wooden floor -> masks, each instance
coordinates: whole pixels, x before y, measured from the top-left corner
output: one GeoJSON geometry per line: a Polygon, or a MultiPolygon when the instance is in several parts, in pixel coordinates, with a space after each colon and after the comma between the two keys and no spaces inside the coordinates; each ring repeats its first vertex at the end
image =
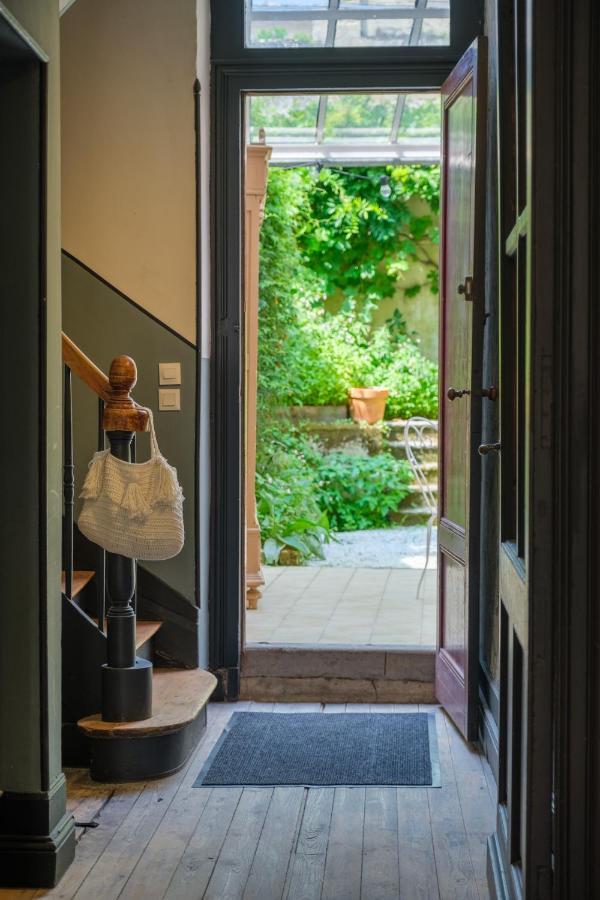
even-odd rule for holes
{"type": "Polygon", "coordinates": [[[191,788],[202,764],[234,709],[289,711],[414,711],[416,707],[343,705],[238,703],[210,705],[208,730],[191,761],[181,773],[159,781],[114,786],[93,784],[84,770],[69,770],[70,804],[77,822],[97,822],[97,828],[79,827],[76,860],[57,888],[51,891],[0,891],[0,896],[70,898],[85,900],[184,898],[277,900],[284,898],[335,900],[387,900],[399,897],[408,900],[468,900],[488,897],[485,874],[485,844],[494,824],[494,783],[487,763],[463,742],[446,716],[434,706],[436,715],[442,778],[442,788],[191,788]]]}

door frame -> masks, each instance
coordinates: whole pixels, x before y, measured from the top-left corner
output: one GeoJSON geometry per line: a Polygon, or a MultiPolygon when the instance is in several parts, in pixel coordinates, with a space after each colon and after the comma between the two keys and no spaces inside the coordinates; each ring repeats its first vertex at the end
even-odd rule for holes
{"type": "Polygon", "coordinates": [[[600,133],[600,73],[597,62],[600,10],[593,0],[526,0],[528,46],[526,85],[529,120],[526,149],[531,172],[528,200],[530,235],[527,300],[528,393],[528,506],[525,519],[528,623],[526,689],[523,699],[526,736],[524,755],[526,853],[521,881],[514,868],[505,869],[495,834],[489,841],[488,870],[493,897],[575,898],[595,896],[600,872],[597,844],[600,837],[600,704],[598,699],[600,680],[597,556],[600,539],[600,481],[598,401],[600,385],[597,349],[600,338],[600,317],[597,307],[597,257],[600,240],[600,181],[596,157],[600,133]]]}
{"type": "Polygon", "coordinates": [[[248,93],[364,91],[438,91],[459,58],[482,28],[482,4],[477,0],[456,0],[457,22],[469,15],[472,29],[458,28],[451,47],[401,48],[394,53],[377,49],[261,51],[243,49],[243,3],[236,3],[236,12],[225,3],[212,1],[211,155],[211,257],[212,300],[211,421],[211,517],[209,561],[209,662],[219,681],[219,695],[234,700],[239,694],[242,604],[244,595],[243,418],[243,237],[244,143],[243,100],[248,93]]]}

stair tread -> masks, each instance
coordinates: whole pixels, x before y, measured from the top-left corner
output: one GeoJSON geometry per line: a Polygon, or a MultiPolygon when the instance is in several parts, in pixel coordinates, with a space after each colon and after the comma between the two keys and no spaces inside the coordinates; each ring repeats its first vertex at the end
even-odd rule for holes
{"type": "MultiPolygon", "coordinates": [[[[136,650],[143,646],[143,645],[155,635],[162,626],[163,622],[155,620],[142,620],[136,619],[136,650]]],[[[98,618],[94,616],[89,616],[94,623],[98,626],[98,618]]]]}
{"type": "MultiPolygon", "coordinates": [[[[75,598],[92,579],[95,575],[95,571],[82,570],[80,571],[74,571],[72,581],[72,592],[71,599],[75,598]]],[[[64,593],[66,588],[66,574],[63,570],[61,574],[61,592],[64,593]]]]}
{"type": "Polygon", "coordinates": [[[151,620],[138,620],[136,622],[136,649],[138,649],[145,643],[152,638],[161,627],[163,623],[161,621],[151,620]]]}
{"type": "Polygon", "coordinates": [[[79,720],[78,725],[87,736],[101,738],[121,737],[125,738],[142,737],[175,730],[183,727],[192,722],[209,699],[217,684],[216,677],[206,670],[198,669],[187,669],[155,668],[153,672],[153,716],[147,720],[132,722],[104,722],[100,713],[85,717],[79,720]]]}

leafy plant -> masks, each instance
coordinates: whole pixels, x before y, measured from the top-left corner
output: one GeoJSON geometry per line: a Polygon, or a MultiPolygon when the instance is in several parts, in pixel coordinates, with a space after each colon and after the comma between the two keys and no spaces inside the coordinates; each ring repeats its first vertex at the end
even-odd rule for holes
{"type": "Polygon", "coordinates": [[[383,453],[373,456],[358,456],[340,452],[334,452],[320,458],[318,465],[319,493],[319,504],[326,511],[332,527],[337,531],[349,531],[390,526],[390,514],[398,509],[399,504],[407,494],[410,481],[410,469],[406,462],[395,459],[390,453],[383,453]]]}
{"type": "Polygon", "coordinates": [[[436,294],[438,289],[438,268],[437,253],[431,249],[439,240],[437,217],[439,205],[439,166],[388,166],[343,170],[323,168],[315,181],[306,176],[310,215],[299,234],[299,244],[303,252],[305,264],[322,279],[324,293],[329,296],[339,293],[347,300],[374,303],[394,295],[400,278],[406,274],[414,263],[420,263],[428,269],[425,281],[415,282],[404,290],[407,296],[415,297],[426,284],[436,294]],[[383,174],[388,177],[392,193],[389,198],[382,198],[380,188],[383,174]],[[423,201],[420,209],[414,199],[423,201]]]}
{"type": "Polygon", "coordinates": [[[291,424],[283,421],[274,421],[264,425],[258,447],[256,483],[257,511],[263,542],[263,551],[266,564],[277,564],[282,547],[291,547],[298,551],[302,560],[312,557],[323,558],[322,545],[330,540],[331,533],[327,516],[321,509],[318,500],[318,490],[313,458],[314,452],[291,424]]]}

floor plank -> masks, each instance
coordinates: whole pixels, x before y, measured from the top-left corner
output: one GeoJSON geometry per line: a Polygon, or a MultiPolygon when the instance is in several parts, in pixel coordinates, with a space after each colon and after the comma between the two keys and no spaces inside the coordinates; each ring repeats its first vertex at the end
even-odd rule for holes
{"type": "Polygon", "coordinates": [[[322,895],[323,900],[353,900],[360,897],[361,887],[363,840],[366,790],[360,787],[348,788],[335,788],[335,793],[328,844],[322,895]]]}
{"type": "Polygon", "coordinates": [[[399,847],[400,897],[404,900],[439,900],[440,896],[439,892],[427,793],[418,789],[408,787],[397,789],[398,819],[398,829],[397,838],[399,847]]]}
{"type": "Polygon", "coordinates": [[[482,900],[487,900],[489,894],[487,886],[487,838],[494,829],[495,821],[495,810],[483,766],[482,758],[478,752],[464,741],[456,728],[448,718],[444,717],[447,735],[455,773],[457,790],[479,894],[482,900]]]}
{"type": "Polygon", "coordinates": [[[211,789],[193,787],[202,766],[222,732],[231,712],[225,707],[209,711],[209,723],[203,740],[179,787],[165,815],[146,847],[120,896],[120,900],[136,900],[140,898],[147,900],[161,900],[166,892],[179,860],[183,854],[194,831],[210,796],[211,789]]]}
{"type": "Polygon", "coordinates": [[[290,865],[284,896],[288,900],[317,900],[321,897],[334,795],[334,788],[315,788],[308,791],[304,812],[294,855],[290,865]]]}
{"type": "Polygon", "coordinates": [[[307,792],[303,787],[279,787],[274,790],[244,893],[244,900],[265,900],[265,898],[278,898],[282,896],[294,843],[297,837],[300,818],[303,810],[307,792]]]}
{"type": "MultiPolygon", "coordinates": [[[[242,795],[242,788],[212,788],[210,795],[196,828],[177,866],[165,895],[170,900],[197,900],[202,897],[211,878],[232,820],[242,795]]],[[[203,788],[196,790],[207,790],[203,788]]]]}
{"type": "Polygon", "coordinates": [[[388,900],[399,895],[399,859],[397,807],[396,789],[387,787],[368,787],[366,793],[364,824],[362,876],[361,896],[370,900],[388,900]]]}
{"type": "Polygon", "coordinates": [[[479,896],[469,845],[459,800],[453,765],[443,713],[439,710],[436,716],[437,734],[442,775],[442,788],[427,788],[436,869],[440,896],[444,900],[478,900],[479,896]]]}
{"type": "Polygon", "coordinates": [[[235,900],[242,897],[259,841],[272,795],[274,789],[249,787],[244,789],[204,896],[205,900],[235,900]]]}

